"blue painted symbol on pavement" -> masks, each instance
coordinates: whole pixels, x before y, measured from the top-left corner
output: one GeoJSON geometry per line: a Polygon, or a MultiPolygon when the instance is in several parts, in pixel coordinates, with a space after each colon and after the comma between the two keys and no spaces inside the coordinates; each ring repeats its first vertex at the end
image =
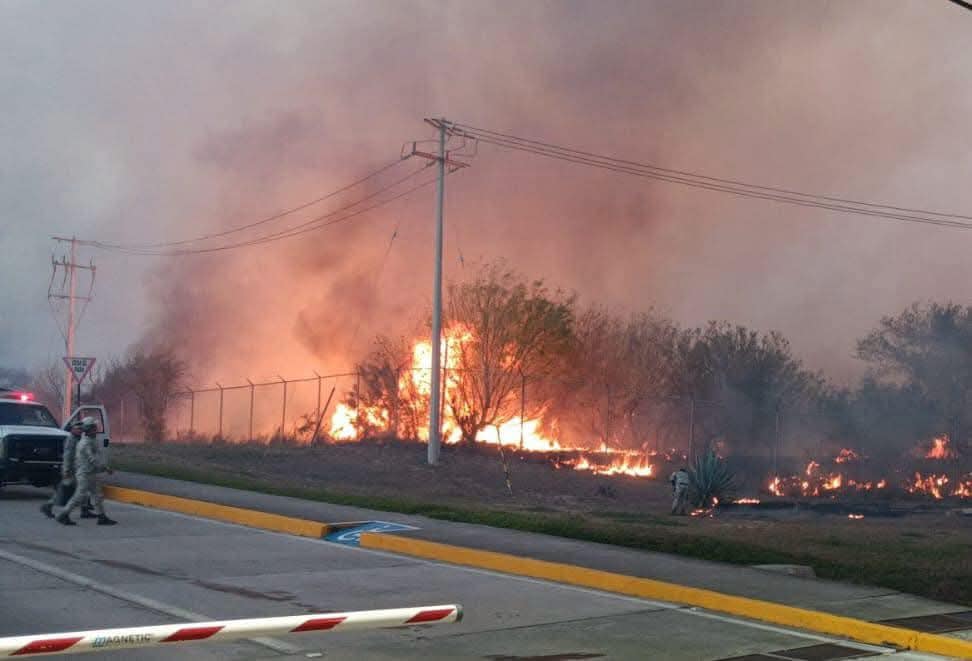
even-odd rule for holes
{"type": "Polygon", "coordinates": [[[351,546],[360,546],[360,533],[367,532],[395,532],[409,530],[417,530],[417,527],[397,523],[378,521],[371,521],[352,527],[340,529],[327,535],[325,540],[351,546]]]}

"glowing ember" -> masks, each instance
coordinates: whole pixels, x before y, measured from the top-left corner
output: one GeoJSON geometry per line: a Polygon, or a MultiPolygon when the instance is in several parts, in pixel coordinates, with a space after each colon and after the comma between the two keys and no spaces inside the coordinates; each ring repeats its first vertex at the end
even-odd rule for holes
{"type": "Polygon", "coordinates": [[[954,458],[955,454],[949,444],[949,440],[948,436],[942,436],[932,440],[932,446],[925,455],[925,458],[930,459],[939,459],[941,460],[954,458]]]}
{"type": "Polygon", "coordinates": [[[848,514],[848,518],[854,520],[859,520],[864,518],[864,514],[858,514],[850,513],[852,514],[848,514]]]}
{"type": "Polygon", "coordinates": [[[733,501],[736,505],[757,505],[762,501],[758,498],[754,498],[748,497],[746,498],[740,498],[733,501]]]}

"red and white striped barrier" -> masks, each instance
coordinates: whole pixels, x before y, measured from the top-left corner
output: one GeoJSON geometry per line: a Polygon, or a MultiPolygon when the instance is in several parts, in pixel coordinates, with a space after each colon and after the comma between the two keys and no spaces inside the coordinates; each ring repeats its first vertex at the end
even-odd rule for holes
{"type": "Polygon", "coordinates": [[[152,646],[172,643],[210,641],[214,642],[293,633],[330,631],[348,631],[459,622],[462,617],[462,608],[458,604],[420,607],[235,620],[110,629],[28,636],[0,638],[0,658],[68,653],[79,653],[152,646]]]}

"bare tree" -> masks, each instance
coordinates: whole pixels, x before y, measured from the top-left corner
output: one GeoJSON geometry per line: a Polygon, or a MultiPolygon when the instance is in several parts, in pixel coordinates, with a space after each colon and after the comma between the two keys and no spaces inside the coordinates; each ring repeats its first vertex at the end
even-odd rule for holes
{"type": "MultiPolygon", "coordinates": [[[[521,387],[523,374],[536,378],[549,375],[564,364],[572,343],[574,298],[559,291],[549,291],[542,280],[526,282],[522,276],[500,264],[484,266],[472,281],[449,284],[448,293],[449,362],[456,371],[456,378],[449,380],[446,390],[449,409],[465,441],[474,441],[478,431],[516,414],[515,398],[521,387]]],[[[531,406],[539,408],[546,404],[539,398],[531,396],[531,406]]]]}
{"type": "Polygon", "coordinates": [[[54,411],[60,412],[64,402],[65,382],[65,368],[63,363],[54,363],[33,373],[28,387],[34,392],[37,399],[54,411]]]}
{"type": "Polygon", "coordinates": [[[144,432],[147,440],[160,442],[166,438],[166,415],[171,401],[174,395],[185,390],[185,379],[188,373],[187,364],[179,358],[171,347],[158,345],[151,348],[135,347],[124,360],[112,362],[94,387],[111,401],[116,397],[119,401],[128,391],[137,399],[144,432]]]}

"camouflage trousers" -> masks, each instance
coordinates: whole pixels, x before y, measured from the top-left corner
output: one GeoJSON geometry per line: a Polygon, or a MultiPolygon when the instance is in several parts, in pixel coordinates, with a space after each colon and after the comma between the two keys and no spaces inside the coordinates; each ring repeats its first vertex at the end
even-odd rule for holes
{"type": "Polygon", "coordinates": [[[74,509],[85,504],[90,497],[93,513],[100,516],[104,514],[102,489],[101,482],[97,475],[79,474],[76,476],[77,484],[75,492],[62,511],[65,515],[69,516],[74,509]]]}
{"type": "Polygon", "coordinates": [[[673,500],[671,513],[678,515],[686,515],[688,506],[688,488],[685,486],[679,486],[674,489],[673,500]]]}

